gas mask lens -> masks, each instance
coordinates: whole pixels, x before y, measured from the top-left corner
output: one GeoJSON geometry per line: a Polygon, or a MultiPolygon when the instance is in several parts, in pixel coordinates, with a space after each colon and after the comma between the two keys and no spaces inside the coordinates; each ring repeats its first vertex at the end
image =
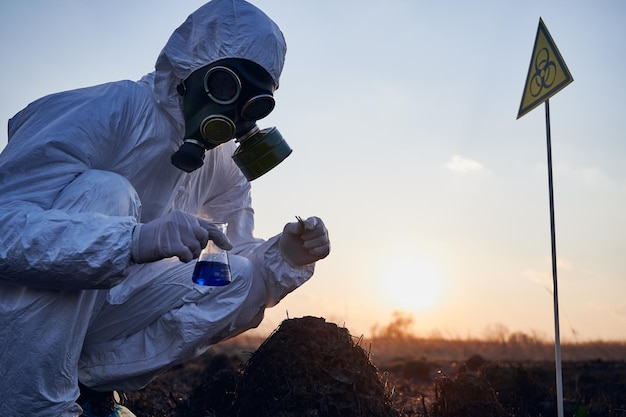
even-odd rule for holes
{"type": "Polygon", "coordinates": [[[208,70],[204,78],[204,86],[206,94],[216,103],[225,105],[235,102],[240,95],[242,86],[239,78],[235,72],[226,67],[221,66],[217,66],[208,70]]]}
{"type": "Polygon", "coordinates": [[[244,105],[242,109],[241,114],[242,118],[248,120],[259,120],[269,115],[274,108],[275,102],[272,96],[268,94],[263,94],[254,97],[248,100],[244,105]]]}

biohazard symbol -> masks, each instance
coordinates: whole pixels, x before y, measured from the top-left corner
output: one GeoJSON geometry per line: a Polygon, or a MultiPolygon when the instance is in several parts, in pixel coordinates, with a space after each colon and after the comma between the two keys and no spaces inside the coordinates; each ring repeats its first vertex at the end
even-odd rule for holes
{"type": "Polygon", "coordinates": [[[526,81],[524,92],[517,117],[518,119],[547,100],[574,80],[541,18],[540,19],[531,61],[526,81]]]}
{"type": "Polygon", "coordinates": [[[550,60],[550,54],[547,48],[542,48],[537,54],[534,59],[534,67],[535,71],[530,82],[529,91],[532,97],[538,97],[544,89],[548,89],[553,85],[556,78],[556,73],[557,71],[555,62],[550,60]]]}

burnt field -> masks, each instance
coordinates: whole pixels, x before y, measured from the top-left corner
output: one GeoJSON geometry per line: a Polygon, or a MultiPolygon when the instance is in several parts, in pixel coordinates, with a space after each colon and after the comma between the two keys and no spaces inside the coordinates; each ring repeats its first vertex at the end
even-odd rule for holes
{"type": "MultiPolygon", "coordinates": [[[[165,372],[144,389],[126,393],[126,405],[140,417],[314,417],[370,417],[473,417],[548,417],[557,415],[554,346],[518,334],[496,341],[459,341],[420,339],[399,335],[389,335],[368,341],[350,335],[348,330],[319,318],[286,319],[268,339],[240,337],[218,345],[201,357],[165,372]]],[[[563,390],[565,415],[579,417],[626,416],[626,344],[595,342],[585,344],[563,345],[563,390]]]]}

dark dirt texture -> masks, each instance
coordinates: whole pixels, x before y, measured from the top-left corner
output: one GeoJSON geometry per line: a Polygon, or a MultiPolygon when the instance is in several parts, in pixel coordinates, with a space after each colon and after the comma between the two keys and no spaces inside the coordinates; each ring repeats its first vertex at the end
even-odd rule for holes
{"type": "MultiPolygon", "coordinates": [[[[166,371],[142,390],[126,393],[126,405],[139,417],[314,417],[514,417],[557,417],[554,363],[530,361],[505,361],[491,362],[475,354],[462,363],[441,361],[409,360],[377,364],[372,363],[368,350],[361,346],[361,340],[350,335],[347,330],[319,318],[306,317],[299,319],[288,319],[254,351],[241,350],[240,346],[219,347],[194,360],[166,371]]],[[[626,361],[594,361],[563,362],[564,415],[577,417],[626,417],[626,361]]]]}

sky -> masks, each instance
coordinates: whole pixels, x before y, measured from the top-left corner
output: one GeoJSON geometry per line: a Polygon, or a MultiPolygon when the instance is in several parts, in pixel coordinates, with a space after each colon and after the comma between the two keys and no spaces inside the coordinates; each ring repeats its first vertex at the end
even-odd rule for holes
{"type": "MultiPolygon", "coordinates": [[[[281,27],[289,47],[273,114],[259,122],[260,127],[277,126],[294,151],[283,163],[253,183],[253,203],[256,213],[256,236],[267,238],[276,234],[297,215],[322,217],[330,233],[332,253],[317,264],[315,277],[268,311],[259,331],[272,331],[285,317],[318,316],[348,328],[353,335],[368,335],[392,321],[396,311],[414,318],[411,332],[424,337],[473,338],[488,337],[495,331],[520,332],[549,339],[555,337],[545,110],[543,105],[517,120],[539,20],[543,20],[575,81],[550,99],[551,146],[553,167],[560,336],[563,341],[626,340],[626,131],[624,123],[626,88],[626,3],[619,0],[587,1],[527,1],[315,0],[253,0],[281,27]]],[[[204,1],[145,0],[94,2],[75,0],[11,0],[0,2],[0,117],[2,124],[30,102],[49,93],[123,79],[136,80],[153,69],[156,57],[174,29],[204,1]]],[[[0,149],[6,145],[6,127],[0,130],[0,149]]]]}

